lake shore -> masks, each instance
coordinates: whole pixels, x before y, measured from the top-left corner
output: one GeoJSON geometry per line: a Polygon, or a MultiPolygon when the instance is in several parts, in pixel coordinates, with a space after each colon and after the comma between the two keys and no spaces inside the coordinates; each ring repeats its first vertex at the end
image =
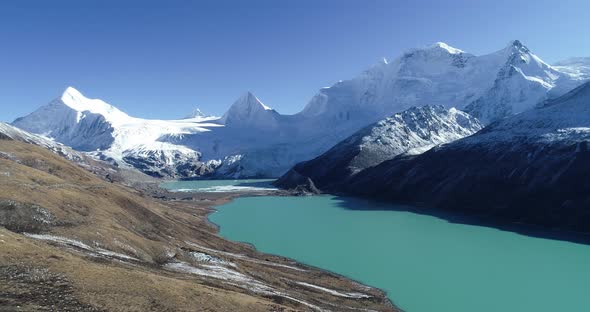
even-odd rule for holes
{"type": "Polygon", "coordinates": [[[0,152],[10,157],[0,157],[0,165],[7,174],[0,177],[0,310],[15,311],[213,311],[359,311],[363,310],[399,311],[381,290],[365,286],[346,278],[296,262],[289,258],[257,252],[252,246],[223,239],[207,218],[216,206],[228,202],[240,194],[190,194],[170,193],[157,187],[160,182],[89,159],[83,163],[74,163],[42,147],[10,140],[0,140],[0,152]]]}
{"type": "Polygon", "coordinates": [[[345,299],[347,295],[342,294],[356,294],[360,297],[355,299],[352,295],[348,300],[360,300],[361,305],[355,308],[351,306],[345,308],[355,310],[400,311],[385,294],[382,290],[363,284],[346,276],[324,269],[296,261],[280,255],[264,253],[257,250],[255,246],[249,243],[227,240],[219,235],[220,226],[210,221],[209,216],[217,211],[216,207],[229,203],[238,198],[247,197],[270,196],[296,196],[297,194],[292,192],[278,189],[274,190],[252,190],[244,192],[214,192],[172,191],[160,187],[160,183],[149,182],[134,184],[135,188],[153,197],[166,202],[197,207],[201,210],[202,222],[215,231],[216,235],[223,241],[223,245],[231,245],[234,250],[237,245],[240,253],[263,263],[263,267],[268,266],[270,261],[272,267],[290,270],[291,265],[304,270],[299,272],[299,278],[303,274],[310,274],[314,276],[309,282],[299,282],[298,286],[291,285],[292,287],[299,288],[308,299],[306,292],[313,291],[325,298],[327,294],[345,299]],[[318,278],[326,282],[321,282],[324,286],[314,284],[318,278]],[[367,308],[373,304],[378,304],[376,308],[367,308]]]}

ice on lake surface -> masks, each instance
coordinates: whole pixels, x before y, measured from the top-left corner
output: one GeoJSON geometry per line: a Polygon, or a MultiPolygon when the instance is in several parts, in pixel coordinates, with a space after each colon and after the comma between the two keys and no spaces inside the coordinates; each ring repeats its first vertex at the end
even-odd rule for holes
{"type": "Polygon", "coordinates": [[[267,190],[277,190],[272,184],[275,180],[273,179],[239,179],[237,180],[203,180],[181,181],[177,181],[165,182],[161,184],[161,187],[172,191],[183,192],[193,191],[204,192],[247,192],[267,190]]]}

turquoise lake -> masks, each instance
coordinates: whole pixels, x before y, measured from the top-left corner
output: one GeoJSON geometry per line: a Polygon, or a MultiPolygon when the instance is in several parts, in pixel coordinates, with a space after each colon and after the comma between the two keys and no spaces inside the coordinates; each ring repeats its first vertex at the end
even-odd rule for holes
{"type": "Polygon", "coordinates": [[[487,227],[451,223],[441,218],[404,211],[404,207],[364,200],[323,195],[302,197],[244,197],[219,207],[210,217],[211,221],[220,226],[220,234],[227,239],[251,243],[260,251],[289,257],[304,263],[334,272],[384,290],[395,304],[408,312],[450,311],[455,312],[540,311],[590,311],[590,246],[554,240],[536,238],[487,227]]]}

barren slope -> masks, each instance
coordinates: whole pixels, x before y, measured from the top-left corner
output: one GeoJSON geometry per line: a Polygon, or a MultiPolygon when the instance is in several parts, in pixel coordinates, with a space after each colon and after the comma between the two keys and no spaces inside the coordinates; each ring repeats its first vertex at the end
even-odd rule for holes
{"type": "Polygon", "coordinates": [[[216,229],[205,221],[211,206],[229,199],[227,195],[205,198],[195,194],[196,200],[157,200],[139,191],[106,181],[41,147],[11,140],[0,139],[0,310],[10,310],[20,306],[22,310],[119,311],[280,311],[325,309],[339,311],[372,309],[382,311],[395,311],[382,292],[332,274],[298,264],[288,259],[258,253],[249,246],[224,240],[216,235],[216,229]]]}

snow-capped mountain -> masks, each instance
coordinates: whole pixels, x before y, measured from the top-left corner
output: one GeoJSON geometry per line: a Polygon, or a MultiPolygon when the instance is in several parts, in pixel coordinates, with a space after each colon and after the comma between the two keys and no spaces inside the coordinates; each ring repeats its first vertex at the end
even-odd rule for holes
{"type": "Polygon", "coordinates": [[[425,106],[421,107],[414,107],[368,126],[336,145],[328,151],[314,159],[300,163],[277,181],[277,185],[284,187],[294,187],[299,183],[311,181],[316,188],[326,190],[333,186],[346,182],[350,177],[359,172],[401,154],[419,154],[439,144],[447,143],[473,134],[482,128],[479,122],[473,117],[454,108],[446,109],[441,106],[425,106]]]}
{"type": "MultiPolygon", "coordinates": [[[[72,87],[68,87],[61,96],[27,116],[14,120],[13,125],[31,132],[40,134],[79,150],[120,165],[129,165],[139,169],[150,175],[160,177],[196,177],[212,175],[221,167],[220,175],[233,175],[266,176],[269,172],[263,163],[245,162],[254,158],[245,157],[246,151],[267,146],[278,139],[275,132],[268,132],[278,128],[280,115],[260,102],[254,95],[248,92],[237,100],[223,117],[203,116],[199,112],[191,118],[176,120],[149,120],[132,117],[103,101],[87,98],[72,87]]],[[[294,163],[287,164],[286,168],[294,163]]]]}
{"type": "MultiPolygon", "coordinates": [[[[240,155],[240,161],[233,162],[234,168],[248,168],[263,175],[275,175],[285,171],[288,165],[296,161],[310,159],[326,151],[335,144],[367,125],[414,106],[441,105],[447,108],[455,106],[481,118],[484,124],[530,109],[546,100],[565,93],[583,82],[585,78],[558,71],[544,62],[518,41],[512,41],[503,49],[486,55],[475,56],[441,42],[428,47],[410,50],[391,62],[385,60],[353,79],[339,82],[331,87],[321,89],[299,114],[291,116],[278,115],[261,108],[260,104],[254,105],[274,131],[269,144],[264,146],[250,147],[237,153],[234,144],[228,142],[227,135],[222,139],[199,136],[186,145],[208,146],[205,141],[219,142],[213,147],[217,150],[225,150],[222,154],[240,155]],[[272,163],[273,170],[269,171],[261,168],[270,168],[272,163]]],[[[261,123],[252,122],[248,124],[251,131],[261,123]]],[[[208,133],[209,137],[216,133],[208,133]]]]}
{"type": "Polygon", "coordinates": [[[250,92],[237,99],[222,117],[205,117],[199,112],[181,120],[150,120],[135,118],[100,100],[86,98],[73,88],[69,88],[58,98],[29,115],[15,120],[13,125],[28,131],[46,136],[81,151],[91,152],[95,155],[123,165],[130,163],[156,175],[176,172],[171,167],[198,168],[191,176],[201,176],[200,172],[233,177],[277,177],[284,173],[296,163],[313,158],[325,152],[335,144],[370,124],[414,106],[440,105],[446,108],[457,107],[481,119],[484,124],[527,110],[572,89],[590,77],[582,61],[564,63],[554,67],[548,65],[518,41],[513,41],[503,49],[486,55],[476,56],[442,43],[409,51],[392,61],[383,61],[353,79],[339,82],[332,87],[320,89],[300,113],[293,115],[282,115],[265,105],[250,92]],[[208,164],[204,169],[198,164],[208,164]]]}
{"type": "Polygon", "coordinates": [[[191,113],[187,115],[184,119],[191,119],[196,118],[211,117],[209,116],[208,116],[204,113],[198,108],[195,108],[191,113]]]}
{"type": "Polygon", "coordinates": [[[432,149],[422,154],[413,156],[400,156],[358,173],[345,185],[341,185],[340,191],[404,202],[420,202],[428,206],[520,222],[573,230],[590,231],[590,185],[587,178],[590,168],[590,81],[559,98],[546,102],[543,106],[505,119],[489,126],[473,135],[432,149]]]}
{"type": "Polygon", "coordinates": [[[20,118],[11,123],[15,126],[30,132],[50,137],[77,150],[86,151],[109,148],[114,142],[114,128],[124,123],[131,118],[116,108],[100,100],[86,98],[74,88],[68,87],[60,97],[25,117],[20,118]]]}
{"type": "MultiPolygon", "coordinates": [[[[15,120],[12,125],[31,132],[41,134],[78,150],[88,152],[102,159],[109,159],[120,165],[129,164],[155,176],[185,177],[176,173],[171,167],[200,167],[200,154],[192,149],[182,146],[160,141],[161,138],[179,136],[206,131],[221,125],[214,123],[217,117],[198,117],[180,120],[148,120],[131,117],[113,106],[101,100],[87,98],[74,88],[68,87],[61,96],[27,116],[15,120]]],[[[186,177],[197,176],[196,172],[186,177]]]]}
{"type": "Polygon", "coordinates": [[[219,121],[227,127],[237,128],[256,129],[260,130],[262,129],[269,130],[276,129],[279,125],[280,114],[271,108],[265,105],[255,96],[251,92],[247,92],[234,102],[226,113],[222,117],[219,121]]]}
{"type": "Polygon", "coordinates": [[[166,121],[162,120],[148,120],[131,117],[113,106],[101,100],[85,98],[79,91],[69,86],[60,97],[30,114],[14,121],[13,125],[30,132],[41,134],[81,151],[109,150],[115,154],[120,153],[136,145],[153,143],[164,134],[171,135],[180,135],[203,131],[207,128],[218,126],[208,122],[217,118],[198,118],[166,121]]]}
{"type": "Polygon", "coordinates": [[[365,119],[370,122],[383,118],[394,112],[398,112],[413,106],[438,105],[463,109],[487,123],[531,108],[543,100],[563,94],[582,82],[583,77],[561,72],[545,63],[519,41],[513,41],[503,49],[486,55],[476,56],[442,43],[437,43],[426,48],[410,50],[391,62],[384,61],[351,80],[340,82],[329,88],[324,88],[310,102],[301,114],[310,117],[320,117],[335,124],[352,122],[359,119],[365,119]]]}
{"type": "Polygon", "coordinates": [[[511,115],[520,113],[530,109],[544,100],[558,96],[570,90],[579,84],[580,76],[574,76],[561,72],[544,62],[527,48],[520,41],[516,41],[498,54],[505,56],[506,61],[497,73],[493,86],[480,98],[466,106],[465,110],[485,123],[489,123],[511,115]]]}

